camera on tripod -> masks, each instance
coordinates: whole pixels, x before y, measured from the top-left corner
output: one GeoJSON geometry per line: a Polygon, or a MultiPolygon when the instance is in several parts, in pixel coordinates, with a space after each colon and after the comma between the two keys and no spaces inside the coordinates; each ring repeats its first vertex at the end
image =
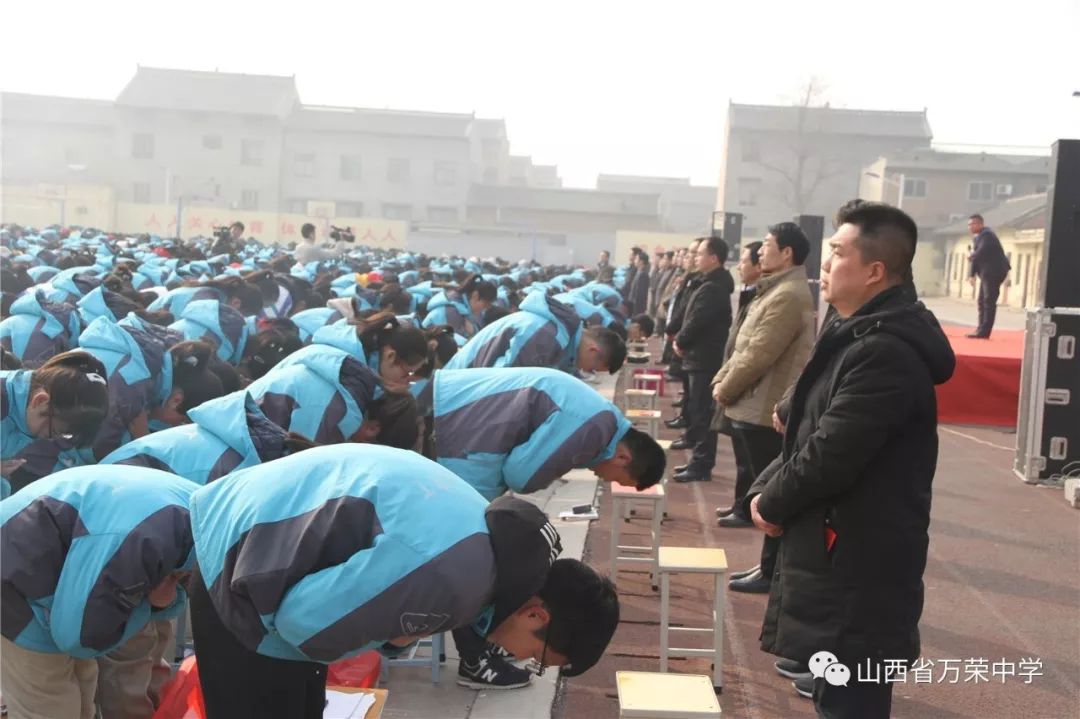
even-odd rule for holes
{"type": "Polygon", "coordinates": [[[332,225],[329,235],[333,240],[350,243],[356,240],[355,234],[350,227],[346,228],[340,228],[332,225]]]}
{"type": "Polygon", "coordinates": [[[230,226],[212,226],[213,235],[215,238],[224,242],[232,240],[230,226]]]}

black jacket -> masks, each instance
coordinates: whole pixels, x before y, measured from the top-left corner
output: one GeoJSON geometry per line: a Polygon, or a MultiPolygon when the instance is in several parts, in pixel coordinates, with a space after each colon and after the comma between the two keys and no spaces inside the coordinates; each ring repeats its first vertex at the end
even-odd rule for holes
{"type": "Polygon", "coordinates": [[[716,371],[723,364],[725,347],[732,322],[731,294],[734,290],[733,276],[721,266],[702,276],[700,285],[692,293],[687,304],[684,318],[675,338],[683,355],[682,367],[688,371],[716,371]]]}
{"type": "Polygon", "coordinates": [[[996,234],[990,228],[985,228],[974,238],[973,251],[970,257],[970,269],[969,276],[973,277],[977,275],[984,280],[995,282],[1003,281],[1011,269],[1010,263],[996,234]]]}
{"type": "Polygon", "coordinates": [[[866,659],[914,659],[920,652],[918,625],[923,603],[922,579],[927,555],[932,483],[938,450],[935,386],[951,377],[956,358],[935,317],[902,286],[881,293],[848,319],[835,318],[825,327],[791,396],[782,454],[761,473],[746,496],[744,507],[758,494],[761,517],[784,528],[761,637],[763,651],[805,662],[817,651],[830,650],[850,669],[866,659]],[[827,528],[836,534],[831,549],[827,547],[827,528]]]}
{"type": "Polygon", "coordinates": [[[630,317],[646,311],[649,293],[650,281],[649,272],[640,270],[635,273],[626,298],[630,317]]]}

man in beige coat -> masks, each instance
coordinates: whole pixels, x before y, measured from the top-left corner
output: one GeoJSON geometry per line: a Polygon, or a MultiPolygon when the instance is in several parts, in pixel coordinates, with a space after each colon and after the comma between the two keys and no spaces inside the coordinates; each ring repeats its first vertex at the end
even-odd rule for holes
{"type": "MultiPolygon", "coordinates": [[[[733,512],[717,521],[722,527],[752,527],[751,518],[742,516],[741,501],[753,480],[781,451],[782,436],[773,428],[772,411],[789,386],[797,379],[810,353],[815,335],[814,309],[804,264],[810,250],[809,241],[795,223],[785,222],[771,227],[760,251],[760,262],[763,275],[757,284],[756,292],[735,340],[733,352],[712,380],[713,398],[731,425],[733,441],[739,443],[750,470],[737,486],[733,512]]],[[[733,591],[767,593],[774,568],[778,541],[766,536],[759,569],[729,583],[733,591]]]]}

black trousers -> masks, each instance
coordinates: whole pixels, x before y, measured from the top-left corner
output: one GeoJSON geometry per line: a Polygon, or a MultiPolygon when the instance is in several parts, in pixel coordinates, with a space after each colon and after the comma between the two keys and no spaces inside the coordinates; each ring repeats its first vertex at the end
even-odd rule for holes
{"type": "Polygon", "coordinates": [[[715,464],[717,445],[717,432],[710,429],[714,404],[712,397],[711,381],[716,370],[692,370],[687,372],[688,382],[683,408],[688,425],[686,433],[687,442],[692,448],[692,455],[689,464],[688,473],[710,475],[715,464]]]}
{"type": "Polygon", "coordinates": [[[823,679],[815,679],[813,693],[814,706],[820,719],[889,719],[891,710],[892,683],[866,683],[857,681],[854,667],[852,671],[852,677],[846,686],[835,687],[829,684],[823,679]]]}
{"type": "MultiPolygon", "coordinates": [[[[782,436],[770,427],[741,423],[736,423],[733,428],[733,442],[741,446],[741,451],[748,466],[747,479],[737,476],[735,504],[739,505],[753,482],[765,468],[770,463],[782,452],[782,436]],[[747,482],[740,493],[740,480],[747,482]]],[[[764,536],[760,559],[762,575],[770,579],[774,573],[780,539],[764,536]]]]}
{"type": "Polygon", "coordinates": [[[322,719],[325,707],[326,666],[319,663],[279,659],[258,654],[241,644],[223,623],[211,601],[200,572],[196,569],[191,579],[189,592],[192,627],[195,643],[200,682],[204,699],[207,719],[322,719]]]}
{"type": "Polygon", "coordinates": [[[980,278],[978,298],[978,325],[976,333],[982,336],[990,337],[996,317],[996,309],[1001,285],[1004,280],[995,278],[986,279],[980,278]]]}
{"type": "Polygon", "coordinates": [[[486,640],[475,632],[469,625],[453,629],[452,634],[460,660],[473,666],[485,651],[488,644],[486,640]]]}

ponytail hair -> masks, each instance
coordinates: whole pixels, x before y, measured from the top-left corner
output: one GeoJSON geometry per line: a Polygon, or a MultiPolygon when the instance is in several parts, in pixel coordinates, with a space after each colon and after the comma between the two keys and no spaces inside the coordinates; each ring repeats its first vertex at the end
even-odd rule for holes
{"type": "Polygon", "coordinates": [[[133,313],[138,317],[149,323],[164,326],[171,324],[176,320],[168,310],[151,311],[147,310],[125,294],[112,290],[104,289],[102,295],[105,303],[111,313],[119,319],[126,317],[129,313],[133,313]]]}
{"type": "Polygon", "coordinates": [[[388,311],[381,311],[356,320],[357,333],[366,354],[380,353],[384,347],[392,348],[401,360],[407,363],[420,362],[428,357],[428,348],[427,339],[423,331],[411,325],[401,325],[394,314],[388,311]]]}
{"type": "Polygon", "coordinates": [[[412,308],[412,295],[396,283],[389,283],[384,286],[381,291],[378,302],[380,309],[386,309],[398,315],[402,315],[409,314],[412,308]]]}
{"type": "MultiPolygon", "coordinates": [[[[246,316],[258,314],[262,309],[264,302],[263,293],[259,287],[248,282],[243,278],[235,276],[229,276],[221,279],[212,279],[202,283],[195,281],[184,282],[182,286],[195,287],[209,287],[215,289],[224,294],[227,300],[236,299],[241,303],[240,312],[246,316]]],[[[275,290],[274,299],[278,296],[275,290]]]]}
{"type": "Polygon", "coordinates": [[[429,374],[437,368],[444,367],[459,350],[453,327],[449,325],[441,325],[427,329],[426,335],[431,352],[427,368],[429,374]]]}
{"type": "Polygon", "coordinates": [[[465,299],[471,299],[472,294],[475,292],[480,300],[488,302],[494,302],[497,298],[497,289],[494,283],[484,280],[480,274],[472,274],[460,284],[458,289],[465,299]]]}
{"type": "Polygon", "coordinates": [[[249,338],[245,349],[247,374],[251,380],[259,379],[286,357],[303,347],[303,343],[296,332],[288,332],[273,327],[259,332],[254,336],[249,338]]]}
{"type": "Polygon", "coordinates": [[[75,350],[53,356],[31,375],[31,394],[40,389],[49,393],[49,411],[53,422],[59,426],[61,432],[72,435],[74,447],[88,447],[94,440],[107,415],[109,407],[108,374],[103,363],[88,352],[75,350]]]}
{"type": "Polygon", "coordinates": [[[173,376],[172,391],[180,390],[183,394],[183,399],[178,408],[178,412],[185,415],[191,409],[211,399],[221,396],[226,393],[221,379],[211,368],[212,358],[216,357],[216,349],[210,343],[199,340],[179,342],[169,350],[173,366],[173,376]]]}
{"type": "MultiPolygon", "coordinates": [[[[269,269],[250,271],[241,276],[242,281],[259,289],[262,299],[262,304],[273,304],[278,300],[279,292],[278,284],[274,277],[273,271],[269,269]]],[[[249,313],[244,314],[256,314],[257,311],[249,313]]]]}

